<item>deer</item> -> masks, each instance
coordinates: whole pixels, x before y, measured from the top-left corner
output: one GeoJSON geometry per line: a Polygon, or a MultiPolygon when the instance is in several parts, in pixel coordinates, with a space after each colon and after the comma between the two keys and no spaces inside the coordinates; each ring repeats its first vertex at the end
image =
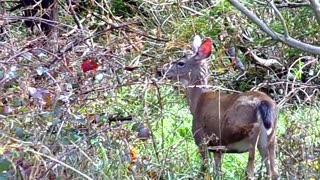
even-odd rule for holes
{"type": "Polygon", "coordinates": [[[157,75],[167,79],[177,80],[181,82],[186,89],[186,98],[193,118],[192,123],[192,132],[195,143],[198,147],[203,161],[200,170],[200,174],[204,175],[207,168],[206,163],[211,152],[213,152],[216,169],[221,173],[221,164],[224,153],[240,153],[249,152],[248,162],[246,171],[247,179],[254,179],[254,167],[255,151],[257,147],[267,171],[267,176],[272,179],[279,179],[279,174],[275,163],[276,133],[276,128],[278,112],[278,108],[276,102],[263,92],[255,91],[250,91],[239,93],[230,94],[211,90],[208,86],[208,80],[209,76],[208,69],[208,60],[213,50],[213,45],[212,40],[209,36],[202,41],[200,36],[196,35],[193,40],[191,53],[173,62],[168,63],[157,69],[157,75]]]}

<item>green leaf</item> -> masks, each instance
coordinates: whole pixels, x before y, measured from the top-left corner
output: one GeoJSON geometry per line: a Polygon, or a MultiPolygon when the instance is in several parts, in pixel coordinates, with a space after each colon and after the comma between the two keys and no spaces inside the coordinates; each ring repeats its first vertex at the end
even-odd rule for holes
{"type": "MultiPolygon", "coordinates": [[[[11,164],[10,161],[7,160],[4,156],[0,156],[0,172],[7,171],[9,170],[11,164]]],[[[0,174],[0,179],[2,179],[1,176],[6,174],[0,174]]]]}

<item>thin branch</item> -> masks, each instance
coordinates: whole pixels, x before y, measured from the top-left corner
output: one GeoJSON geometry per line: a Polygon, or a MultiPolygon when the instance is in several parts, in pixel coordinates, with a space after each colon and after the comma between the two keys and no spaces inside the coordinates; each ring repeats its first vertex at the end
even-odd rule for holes
{"type": "Polygon", "coordinates": [[[202,16],[204,16],[204,14],[193,9],[186,6],[180,6],[183,8],[195,14],[202,16]]]}
{"type": "Polygon", "coordinates": [[[315,46],[305,43],[302,42],[296,39],[289,37],[286,38],[284,35],[273,31],[273,30],[260,19],[249,10],[241,3],[237,0],[229,0],[230,3],[240,11],[243,13],[252,21],[266,33],[270,36],[275,40],[280,41],[289,46],[315,55],[320,55],[320,48],[319,46],[315,46]]]}
{"type": "Polygon", "coordinates": [[[314,13],[319,26],[320,26],[320,4],[319,0],[309,0],[311,5],[312,6],[310,6],[314,13]]]}
{"type": "Polygon", "coordinates": [[[24,151],[29,152],[39,155],[40,156],[41,156],[45,157],[59,164],[60,164],[65,167],[72,170],[80,175],[85,178],[89,180],[93,180],[93,178],[92,178],[87,175],[83,173],[79,170],[61,161],[60,160],[50,156],[42,153],[40,152],[35,151],[31,149],[27,149],[24,151]]]}
{"type": "Polygon", "coordinates": [[[278,35],[267,25],[260,19],[255,15],[248,9],[239,2],[240,1],[234,0],[229,0],[230,3],[240,11],[246,15],[249,19],[255,23],[265,32],[274,39],[279,39],[278,35]]]}
{"type": "MultiPolygon", "coordinates": [[[[278,9],[283,8],[298,8],[308,6],[310,6],[310,3],[308,2],[292,2],[284,1],[286,2],[276,3],[275,4],[275,5],[278,9]]],[[[256,0],[253,1],[260,5],[265,6],[267,5],[267,3],[256,0]]]]}
{"type": "Polygon", "coordinates": [[[273,0],[272,0],[268,1],[268,2],[271,7],[275,12],[279,18],[281,23],[282,24],[285,37],[288,38],[289,36],[288,29],[287,27],[284,19],[280,12],[275,5],[273,0]]]}

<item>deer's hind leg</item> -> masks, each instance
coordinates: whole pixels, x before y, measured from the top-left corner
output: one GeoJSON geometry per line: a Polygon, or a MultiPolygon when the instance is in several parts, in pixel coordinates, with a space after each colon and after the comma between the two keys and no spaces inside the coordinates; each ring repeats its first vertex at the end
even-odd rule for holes
{"type": "Polygon", "coordinates": [[[268,145],[268,149],[267,147],[269,155],[270,167],[271,178],[274,180],[279,179],[279,174],[277,170],[277,168],[275,162],[276,156],[275,152],[276,148],[276,136],[274,131],[273,134],[269,137],[270,139],[268,145]]]}
{"type": "Polygon", "coordinates": [[[247,168],[247,179],[249,180],[253,180],[254,178],[254,168],[255,152],[260,133],[260,128],[258,123],[254,123],[250,132],[249,133],[249,156],[247,168]]]}

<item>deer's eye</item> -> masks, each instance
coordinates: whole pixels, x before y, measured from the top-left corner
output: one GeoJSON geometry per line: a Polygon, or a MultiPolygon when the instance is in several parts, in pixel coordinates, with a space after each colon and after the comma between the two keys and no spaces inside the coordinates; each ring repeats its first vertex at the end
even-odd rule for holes
{"type": "Polygon", "coordinates": [[[176,63],[178,64],[176,65],[180,66],[184,66],[186,64],[184,62],[180,61],[176,63]]]}

